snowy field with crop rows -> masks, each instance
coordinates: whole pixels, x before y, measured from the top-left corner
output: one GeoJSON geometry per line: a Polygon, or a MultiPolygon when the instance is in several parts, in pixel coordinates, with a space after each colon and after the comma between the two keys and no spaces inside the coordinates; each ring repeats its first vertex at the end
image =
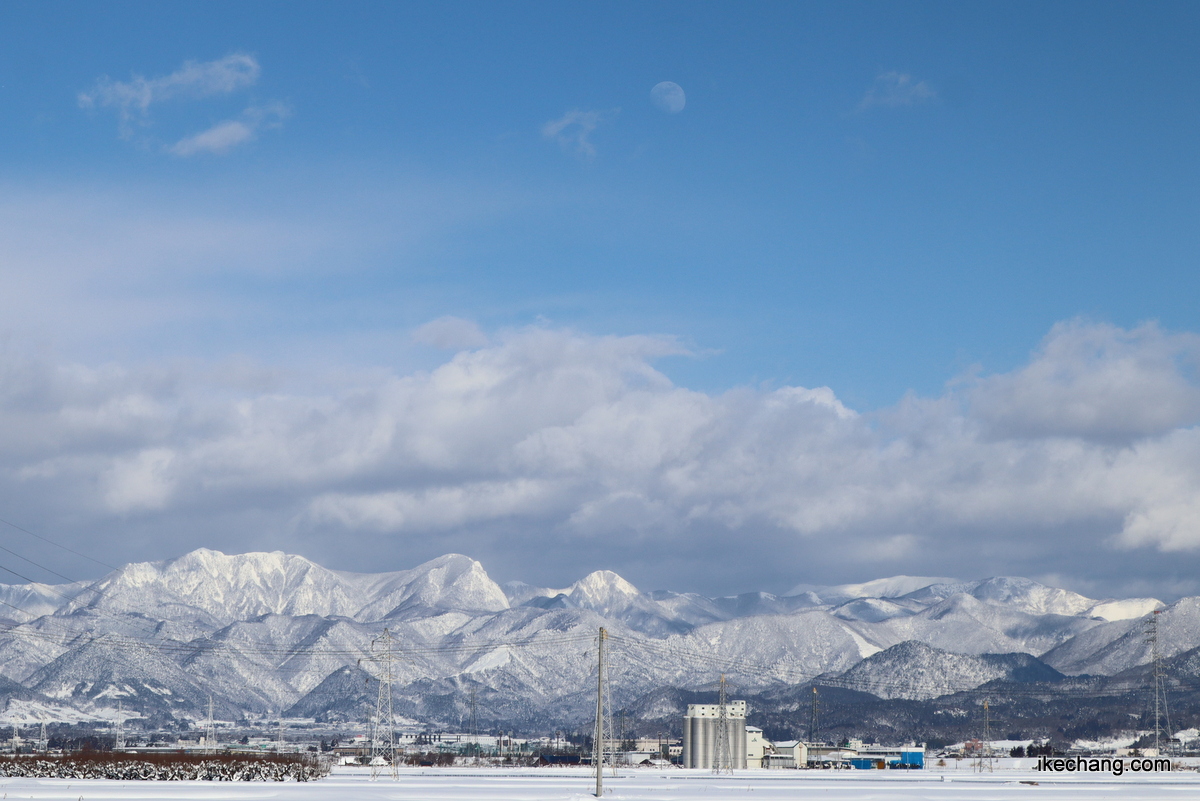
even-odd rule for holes
{"type": "MultiPolygon", "coordinates": [[[[732,776],[715,776],[706,771],[662,770],[627,770],[614,778],[605,776],[605,799],[638,801],[712,801],[729,798],[756,801],[778,801],[817,798],[827,801],[855,801],[875,799],[955,801],[959,800],[1000,801],[1007,799],[1058,799],[1075,801],[1165,799],[1179,800],[1200,798],[1200,774],[1192,771],[1114,778],[1107,774],[1055,776],[1024,770],[1006,770],[982,774],[953,769],[918,771],[741,771],[732,776]]],[[[475,801],[491,799],[519,801],[582,801],[593,797],[594,779],[581,769],[403,769],[398,781],[382,777],[373,781],[365,770],[339,768],[327,779],[306,783],[140,782],[0,779],[0,792],[5,800],[42,799],[61,801],[124,799],[131,801],[217,801],[282,799],[286,801],[421,801],[475,801]]]]}

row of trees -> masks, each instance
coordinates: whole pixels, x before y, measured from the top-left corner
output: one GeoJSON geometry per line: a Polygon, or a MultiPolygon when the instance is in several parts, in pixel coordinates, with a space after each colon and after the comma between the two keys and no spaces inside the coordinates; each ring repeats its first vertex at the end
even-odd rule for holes
{"type": "Polygon", "coordinates": [[[327,763],[294,755],[183,754],[138,754],[90,751],[84,751],[60,756],[43,755],[0,759],[0,776],[31,778],[139,780],[275,781],[307,781],[327,775],[329,768],[327,763]]]}

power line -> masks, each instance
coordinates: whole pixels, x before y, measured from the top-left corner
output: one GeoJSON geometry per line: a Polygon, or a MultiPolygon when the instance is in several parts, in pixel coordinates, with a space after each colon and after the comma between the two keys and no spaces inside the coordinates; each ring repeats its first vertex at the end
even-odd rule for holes
{"type": "MultiPolygon", "coordinates": [[[[0,545],[0,550],[10,554],[42,570],[60,578],[69,583],[84,586],[81,582],[72,579],[25,556],[4,546],[0,545]]],[[[33,583],[42,584],[45,586],[44,582],[34,582],[30,580],[33,583]]]]}
{"type": "Polygon", "coordinates": [[[120,568],[70,548],[4,519],[0,519],[0,524],[6,525],[21,532],[59,548],[72,554],[113,570],[119,570],[120,568]]]}

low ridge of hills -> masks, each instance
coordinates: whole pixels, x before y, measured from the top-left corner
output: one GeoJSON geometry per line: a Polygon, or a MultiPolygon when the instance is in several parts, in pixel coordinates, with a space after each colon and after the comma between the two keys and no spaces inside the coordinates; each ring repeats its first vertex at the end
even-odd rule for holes
{"type": "Polygon", "coordinates": [[[876,702],[929,702],[988,686],[1026,685],[1050,688],[1077,675],[1081,681],[1134,681],[1150,659],[1142,618],[1159,608],[1160,650],[1186,672],[1200,663],[1200,598],[1185,598],[1166,606],[1154,599],[1094,599],[1022,578],[996,577],[975,581],[901,576],[832,587],[800,585],[784,596],[758,592],[720,598],[667,591],[643,592],[612,571],[598,570],[561,589],[493,581],[477,561],[451,553],[405,571],[363,575],[327,569],[305,558],[278,552],[229,555],[202,548],[169,561],[129,564],[89,585],[0,585],[6,625],[0,628],[0,725],[48,720],[81,721],[110,718],[116,705],[151,722],[200,718],[211,695],[220,718],[278,715],[333,721],[361,721],[375,702],[371,683],[385,627],[397,645],[395,700],[402,715],[438,726],[461,726],[474,697],[481,719],[529,727],[575,725],[586,720],[593,703],[587,691],[599,626],[609,629],[614,699],[631,710],[677,708],[687,693],[704,693],[723,672],[742,694],[785,705],[789,693],[815,683],[876,702]]]}

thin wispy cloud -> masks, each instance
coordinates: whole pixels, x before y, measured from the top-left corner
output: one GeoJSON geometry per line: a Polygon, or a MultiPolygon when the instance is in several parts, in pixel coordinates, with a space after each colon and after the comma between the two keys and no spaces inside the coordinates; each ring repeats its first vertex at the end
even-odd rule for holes
{"type": "Polygon", "coordinates": [[[178,70],[165,76],[150,79],[136,74],[129,82],[115,81],[106,75],[98,79],[91,90],[79,93],[78,102],[81,108],[114,108],[119,115],[123,136],[131,136],[133,121],[147,122],[150,108],[153,104],[176,98],[200,98],[228,94],[255,84],[261,73],[260,65],[252,55],[235,53],[213,61],[204,62],[188,61],[178,70]]]}
{"type": "MultiPolygon", "coordinates": [[[[79,106],[86,109],[111,109],[117,113],[120,137],[132,140],[137,128],[149,128],[153,123],[151,111],[155,105],[168,101],[199,100],[232,95],[257,84],[262,70],[254,56],[243,53],[234,53],[208,62],[187,61],[177,70],[167,75],[150,78],[135,74],[129,81],[116,81],[107,76],[100,77],[91,89],[80,93],[77,98],[79,106]]],[[[182,137],[163,149],[178,156],[190,156],[203,153],[220,155],[254,139],[263,130],[278,127],[291,112],[285,104],[275,101],[264,104],[248,106],[238,117],[224,120],[203,130],[182,137]]],[[[142,142],[156,149],[162,146],[153,140],[142,142]]]]}
{"type": "Polygon", "coordinates": [[[220,155],[239,145],[249,142],[256,138],[260,130],[279,127],[284,119],[290,115],[290,109],[282,103],[274,103],[261,107],[251,107],[245,110],[240,119],[225,120],[199,133],[183,138],[169,148],[170,152],[176,155],[185,157],[204,153],[220,155]]]}
{"type": "Polygon", "coordinates": [[[936,91],[925,81],[916,81],[911,74],[889,71],[880,74],[868,89],[858,106],[858,111],[865,111],[874,107],[892,108],[917,105],[936,100],[938,96],[936,91]]]}
{"type": "Polygon", "coordinates": [[[557,141],[565,149],[574,151],[583,156],[590,158],[595,156],[597,151],[590,137],[600,124],[616,116],[619,110],[599,111],[595,110],[587,111],[575,109],[569,111],[559,118],[545,123],[542,128],[543,137],[557,141]]]}

